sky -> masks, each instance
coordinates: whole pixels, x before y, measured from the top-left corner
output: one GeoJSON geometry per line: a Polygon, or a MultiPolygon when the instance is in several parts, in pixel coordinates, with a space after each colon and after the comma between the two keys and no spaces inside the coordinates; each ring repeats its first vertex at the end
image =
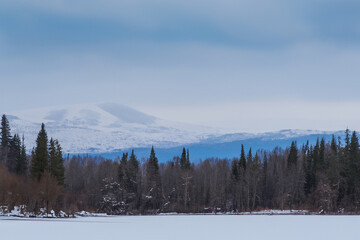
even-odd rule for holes
{"type": "Polygon", "coordinates": [[[0,0],[0,112],[7,112],[60,105],[114,102],[123,104],[165,119],[250,132],[272,131],[291,128],[298,129],[339,130],[348,128],[360,130],[360,10],[360,2],[352,0],[216,0],[184,0],[180,1],[160,0],[101,0],[0,0]]]}

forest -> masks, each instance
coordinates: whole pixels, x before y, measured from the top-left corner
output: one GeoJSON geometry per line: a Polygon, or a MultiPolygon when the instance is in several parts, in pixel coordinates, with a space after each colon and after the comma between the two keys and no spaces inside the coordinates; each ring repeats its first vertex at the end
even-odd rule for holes
{"type": "Polygon", "coordinates": [[[244,146],[239,147],[239,156],[231,159],[208,158],[195,163],[191,161],[190,150],[184,148],[181,154],[164,163],[159,163],[153,146],[147,159],[138,159],[134,150],[121,156],[114,160],[110,160],[98,157],[64,155],[58,140],[48,137],[44,124],[41,125],[34,149],[27,151],[23,138],[16,134],[12,136],[7,117],[3,115],[1,121],[0,174],[0,206],[5,206],[11,209],[15,206],[25,206],[26,210],[35,214],[41,209],[52,210],[57,214],[62,210],[70,216],[79,211],[99,212],[114,215],[124,215],[170,213],[233,213],[248,212],[266,209],[300,209],[323,214],[355,214],[360,212],[360,154],[357,133],[346,130],[345,140],[334,136],[330,142],[320,139],[313,145],[308,143],[300,146],[293,141],[287,149],[276,148],[271,151],[249,151],[245,153],[244,146]]]}

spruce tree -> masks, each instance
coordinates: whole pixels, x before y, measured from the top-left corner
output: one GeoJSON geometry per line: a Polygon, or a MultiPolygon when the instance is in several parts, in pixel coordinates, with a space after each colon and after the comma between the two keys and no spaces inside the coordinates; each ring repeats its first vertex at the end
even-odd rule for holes
{"type": "Polygon", "coordinates": [[[244,148],[243,143],[241,146],[241,154],[239,164],[241,169],[242,168],[244,170],[246,170],[246,160],[244,148]]]}
{"type": "Polygon", "coordinates": [[[355,198],[354,194],[355,194],[356,183],[358,182],[358,171],[359,163],[358,165],[359,159],[359,141],[356,132],[354,131],[351,137],[349,149],[349,158],[346,166],[346,170],[347,190],[347,194],[350,195],[350,199],[353,201],[355,198]]]}
{"type": "Polygon", "coordinates": [[[59,185],[63,185],[64,183],[64,166],[61,146],[60,145],[58,141],[51,138],[49,144],[49,151],[48,149],[49,155],[49,170],[52,177],[53,177],[58,181],[59,185]]]}
{"type": "Polygon", "coordinates": [[[9,122],[5,114],[3,116],[2,114],[1,127],[1,134],[0,138],[1,142],[1,147],[4,148],[9,147],[10,145],[11,138],[10,127],[9,122]]]}
{"type": "Polygon", "coordinates": [[[153,210],[158,209],[160,208],[162,200],[162,196],[161,181],[159,169],[158,160],[155,154],[154,148],[152,147],[149,160],[148,160],[146,168],[146,185],[145,192],[146,196],[145,197],[148,203],[147,204],[147,208],[149,208],[153,210]]]}
{"type": "Polygon", "coordinates": [[[298,157],[298,150],[296,144],[296,142],[294,141],[292,141],[289,153],[288,160],[288,168],[295,166],[295,168],[297,163],[298,157]]]}
{"type": "Polygon", "coordinates": [[[340,181],[339,173],[340,173],[338,157],[338,148],[335,137],[333,134],[330,146],[330,151],[327,169],[326,172],[332,188],[336,190],[340,181]]]}
{"type": "Polygon", "coordinates": [[[259,155],[258,157],[258,153],[255,153],[255,155],[252,161],[251,168],[251,173],[250,182],[252,186],[249,187],[251,187],[252,197],[252,204],[251,209],[254,210],[256,206],[256,198],[258,195],[258,186],[259,182],[261,179],[261,161],[259,155]]]}
{"type": "Polygon", "coordinates": [[[184,211],[186,212],[188,208],[189,201],[191,200],[189,196],[192,183],[192,178],[191,171],[189,171],[191,167],[189,157],[189,151],[187,148],[186,155],[185,165],[182,174],[182,178],[183,196],[183,201],[184,211]]]}
{"type": "Polygon", "coordinates": [[[139,163],[137,159],[135,153],[134,155],[134,150],[132,150],[132,155],[131,153],[128,163],[127,161],[126,169],[128,186],[127,189],[129,192],[136,193],[137,191],[137,180],[139,168],[139,163]]]}
{"type": "Polygon", "coordinates": [[[186,150],[184,146],[180,160],[180,165],[181,169],[185,169],[186,167],[186,150]]]}
{"type": "Polygon", "coordinates": [[[1,149],[0,147],[1,152],[0,159],[0,163],[2,163],[6,165],[7,163],[10,148],[11,138],[10,127],[9,122],[5,114],[3,116],[2,114],[1,125],[1,133],[0,137],[1,143],[1,149]]]}
{"type": "Polygon", "coordinates": [[[349,152],[350,150],[350,130],[347,128],[345,132],[345,151],[349,152]]]}
{"type": "Polygon", "coordinates": [[[127,172],[126,170],[128,158],[128,153],[123,153],[123,154],[118,167],[118,172],[119,190],[119,200],[120,202],[125,203],[125,207],[127,208],[127,190],[126,192],[127,184],[127,172]]]}
{"type": "Polygon", "coordinates": [[[31,166],[31,176],[36,179],[40,180],[45,171],[48,170],[49,165],[48,162],[49,158],[48,151],[48,139],[44,124],[42,123],[36,142],[36,146],[34,151],[31,166]]]}
{"type": "Polygon", "coordinates": [[[139,167],[139,163],[134,153],[133,149],[128,161],[128,153],[123,153],[118,169],[118,177],[120,185],[121,191],[122,189],[120,198],[123,202],[127,204],[128,210],[133,210],[137,208],[140,203],[140,200],[138,192],[138,187],[140,184],[139,167]]]}
{"type": "Polygon", "coordinates": [[[354,131],[351,138],[350,147],[350,152],[351,162],[354,164],[355,168],[357,164],[356,163],[358,159],[359,153],[359,141],[356,132],[354,131]]]}
{"type": "MultiPolygon", "coordinates": [[[[316,173],[319,168],[320,149],[320,143],[318,138],[316,144],[314,147],[312,152],[313,170],[314,178],[316,175],[316,173]]],[[[314,181],[315,185],[316,183],[316,178],[314,181]]]]}
{"type": "Polygon", "coordinates": [[[120,184],[123,189],[125,189],[126,181],[126,170],[128,155],[128,153],[123,153],[122,157],[119,164],[118,171],[118,177],[120,184]]]}
{"type": "Polygon", "coordinates": [[[318,170],[323,171],[325,167],[325,140],[323,137],[320,142],[319,155],[318,169],[318,170]]]}
{"type": "Polygon", "coordinates": [[[186,170],[190,169],[191,164],[190,166],[189,154],[189,150],[186,150],[184,146],[180,160],[180,165],[181,169],[186,170]]]}
{"type": "Polygon", "coordinates": [[[304,166],[305,172],[305,177],[304,190],[306,195],[310,194],[313,189],[314,185],[315,178],[314,173],[313,155],[312,157],[313,149],[313,148],[311,145],[310,149],[307,150],[305,160],[305,168],[304,166]]]}

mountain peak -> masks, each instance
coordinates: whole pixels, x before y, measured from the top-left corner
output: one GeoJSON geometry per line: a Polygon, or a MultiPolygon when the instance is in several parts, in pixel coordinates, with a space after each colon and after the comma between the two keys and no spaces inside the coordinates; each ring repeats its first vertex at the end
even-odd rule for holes
{"type": "Polygon", "coordinates": [[[24,134],[26,143],[29,150],[34,146],[36,137],[41,123],[45,123],[47,131],[50,136],[58,139],[63,146],[64,152],[75,153],[98,152],[107,152],[127,148],[145,147],[153,145],[159,147],[169,147],[197,142],[213,134],[212,130],[199,126],[183,124],[159,119],[155,117],[136,110],[130,107],[115,103],[105,103],[96,105],[82,104],[34,109],[11,113],[10,125],[14,133],[24,134]]]}

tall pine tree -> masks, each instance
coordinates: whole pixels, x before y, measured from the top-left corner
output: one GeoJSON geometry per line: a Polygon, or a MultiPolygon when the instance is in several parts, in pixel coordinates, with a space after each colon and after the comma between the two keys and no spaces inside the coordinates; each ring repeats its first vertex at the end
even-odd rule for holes
{"type": "Polygon", "coordinates": [[[58,182],[60,186],[64,184],[64,162],[62,154],[62,150],[58,140],[50,139],[49,148],[49,169],[51,176],[55,178],[58,182]]]}
{"type": "Polygon", "coordinates": [[[152,147],[149,160],[148,160],[146,168],[145,195],[145,200],[146,204],[145,208],[149,210],[155,210],[160,209],[162,200],[162,196],[161,179],[159,169],[158,160],[155,154],[154,148],[152,147]]]}
{"type": "Polygon", "coordinates": [[[304,187],[304,191],[306,195],[311,193],[313,190],[315,183],[314,167],[313,158],[313,148],[311,145],[311,147],[307,149],[304,162],[305,180],[304,187]]]}
{"type": "Polygon", "coordinates": [[[296,167],[297,162],[298,158],[298,150],[296,144],[296,142],[294,141],[292,141],[289,154],[288,159],[288,168],[290,168],[294,166],[296,167]]]}
{"type": "Polygon", "coordinates": [[[129,160],[126,165],[126,185],[127,197],[127,201],[131,209],[137,208],[140,203],[140,199],[139,190],[140,183],[139,168],[139,164],[133,149],[129,159],[129,160]]]}
{"type": "Polygon", "coordinates": [[[5,166],[7,163],[8,157],[10,149],[11,138],[10,127],[9,122],[5,114],[3,116],[2,114],[1,125],[1,133],[0,137],[1,143],[0,153],[1,151],[0,159],[0,163],[3,163],[5,166]]]}
{"type": "Polygon", "coordinates": [[[125,189],[126,181],[126,167],[127,165],[128,153],[123,153],[122,157],[119,164],[118,171],[118,177],[120,184],[120,186],[124,189],[125,189]]]}
{"type": "Polygon", "coordinates": [[[8,147],[10,146],[11,136],[9,122],[5,114],[3,116],[2,114],[1,125],[1,134],[0,138],[1,142],[1,147],[3,148],[8,147]]]}
{"type": "Polygon", "coordinates": [[[186,170],[190,169],[189,151],[188,149],[187,152],[185,148],[183,148],[182,154],[180,160],[180,165],[181,169],[186,170]]]}
{"type": "Polygon", "coordinates": [[[356,187],[356,183],[358,182],[359,175],[358,177],[359,157],[359,141],[356,132],[354,131],[351,137],[351,139],[349,149],[349,156],[346,168],[347,176],[346,175],[347,185],[347,194],[350,195],[350,198],[353,202],[355,199],[355,195],[354,197],[356,187]]]}
{"type": "Polygon", "coordinates": [[[245,146],[241,145],[241,152],[239,164],[241,169],[242,168],[244,170],[246,170],[246,159],[245,154],[244,147],[245,146]]]}
{"type": "Polygon", "coordinates": [[[180,161],[180,165],[181,169],[185,169],[186,165],[186,150],[184,146],[181,156],[180,161]]]}
{"type": "Polygon", "coordinates": [[[31,165],[31,176],[36,179],[40,180],[45,171],[49,169],[48,162],[49,158],[48,149],[48,139],[44,124],[42,123],[40,132],[39,133],[37,137],[35,150],[34,150],[32,156],[33,154],[31,165]]]}

